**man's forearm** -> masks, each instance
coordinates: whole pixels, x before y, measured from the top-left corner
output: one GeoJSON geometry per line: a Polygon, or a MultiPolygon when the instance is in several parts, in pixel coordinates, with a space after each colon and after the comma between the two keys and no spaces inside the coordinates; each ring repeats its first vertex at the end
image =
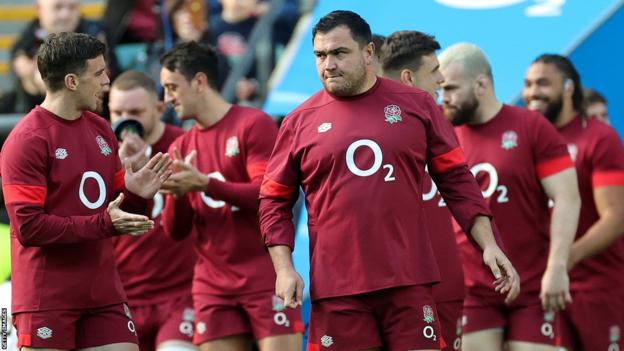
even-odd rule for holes
{"type": "Polygon", "coordinates": [[[550,242],[550,247],[548,261],[548,266],[567,267],[571,248],[576,233],[578,222],[580,207],[580,201],[577,196],[556,201],[551,215],[550,242]]]}
{"type": "Polygon", "coordinates": [[[497,245],[492,229],[492,224],[488,217],[484,216],[476,216],[470,231],[471,235],[477,244],[483,249],[497,245]]]}
{"type": "Polygon", "coordinates": [[[622,235],[624,224],[624,216],[614,213],[607,213],[591,226],[584,235],[572,244],[572,247],[570,260],[572,265],[594,256],[605,250],[622,235]]]}
{"type": "Polygon", "coordinates": [[[285,270],[295,270],[292,262],[292,255],[290,247],[283,245],[269,246],[268,249],[275,271],[278,272],[285,270]]]}

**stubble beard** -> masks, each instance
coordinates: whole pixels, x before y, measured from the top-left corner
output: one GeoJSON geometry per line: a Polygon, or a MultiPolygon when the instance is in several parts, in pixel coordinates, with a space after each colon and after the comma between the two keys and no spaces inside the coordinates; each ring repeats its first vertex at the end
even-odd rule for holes
{"type": "Polygon", "coordinates": [[[474,95],[470,99],[463,103],[457,108],[448,109],[445,105],[443,108],[445,115],[449,118],[451,122],[454,126],[458,126],[469,123],[474,119],[475,113],[479,106],[479,102],[474,95]]]}

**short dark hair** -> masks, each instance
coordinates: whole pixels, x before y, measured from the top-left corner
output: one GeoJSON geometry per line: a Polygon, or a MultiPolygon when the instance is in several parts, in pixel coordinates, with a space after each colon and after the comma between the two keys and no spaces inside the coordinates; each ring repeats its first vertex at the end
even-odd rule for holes
{"type": "Polygon", "coordinates": [[[86,34],[65,32],[48,35],[44,42],[38,49],[37,66],[43,80],[49,90],[53,92],[62,89],[66,75],[71,73],[79,75],[83,74],[87,67],[87,60],[93,59],[101,55],[105,57],[106,51],[106,46],[99,39],[86,34]]]}
{"type": "Polygon", "coordinates": [[[583,89],[584,102],[584,106],[587,107],[593,104],[598,103],[602,103],[606,105],[607,104],[607,100],[602,94],[595,90],[588,88],[583,89]]]}
{"type": "Polygon", "coordinates": [[[574,84],[574,91],[572,97],[573,108],[579,112],[583,112],[583,92],[580,75],[572,63],[568,58],[558,54],[542,54],[533,61],[533,64],[538,63],[551,64],[555,66],[564,77],[564,81],[569,78],[574,84]]]}
{"type": "Polygon", "coordinates": [[[190,41],[177,44],[169,51],[162,55],[160,62],[163,68],[173,71],[177,70],[189,81],[193,79],[198,72],[204,73],[207,77],[208,83],[213,89],[218,90],[218,58],[215,49],[208,45],[200,44],[194,41],[190,41]]]}
{"type": "Polygon", "coordinates": [[[124,91],[132,90],[137,88],[141,88],[145,90],[149,93],[154,95],[154,96],[158,97],[158,92],[156,88],[156,82],[150,77],[146,74],[139,71],[130,70],[126,71],[117,77],[112,84],[112,88],[124,91]]]}
{"type": "Polygon", "coordinates": [[[327,33],[337,27],[341,26],[345,26],[349,29],[354,40],[362,47],[372,42],[372,36],[369,24],[360,16],[355,12],[344,10],[336,10],[322,17],[314,27],[312,41],[316,37],[317,33],[327,33]]]}
{"type": "Polygon", "coordinates": [[[372,41],[374,45],[375,53],[378,59],[381,59],[381,49],[386,39],[386,37],[382,35],[378,34],[373,34],[372,37],[372,41]]]}
{"type": "Polygon", "coordinates": [[[422,56],[434,53],[442,47],[440,45],[433,36],[418,31],[406,30],[394,32],[387,37],[381,49],[381,61],[384,72],[400,71],[406,67],[414,71],[419,69],[422,62],[422,56]]]}

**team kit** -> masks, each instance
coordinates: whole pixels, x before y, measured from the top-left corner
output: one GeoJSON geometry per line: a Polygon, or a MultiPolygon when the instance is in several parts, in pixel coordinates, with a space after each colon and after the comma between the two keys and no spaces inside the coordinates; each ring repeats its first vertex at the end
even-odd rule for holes
{"type": "Polygon", "coordinates": [[[3,195],[11,223],[12,317],[21,349],[120,351],[302,350],[304,332],[307,336],[307,350],[466,350],[546,350],[615,351],[624,348],[624,238],[624,147],[614,128],[583,112],[581,77],[569,59],[557,54],[541,54],[527,68],[522,88],[523,108],[503,103],[496,98],[493,72],[485,53],[473,43],[460,43],[444,48],[429,34],[411,30],[397,31],[376,44],[367,21],[352,11],[335,11],[323,16],[313,28],[313,56],[322,88],[286,116],[279,127],[264,111],[227,102],[218,92],[218,56],[214,48],[193,42],[179,43],[161,57],[160,84],[165,91],[162,102],[155,79],[142,72],[126,71],[111,82],[106,72],[105,45],[90,35],[73,33],[50,34],[38,51],[37,64],[46,87],[46,98],[17,124],[3,145],[0,162],[3,195]],[[311,317],[308,324],[301,316],[304,284],[292,261],[295,239],[294,213],[301,199],[308,215],[311,317]],[[166,105],[172,106],[181,121],[195,121],[188,131],[160,121],[166,105]],[[112,125],[134,125],[116,133],[100,114],[106,92],[112,125]]]}

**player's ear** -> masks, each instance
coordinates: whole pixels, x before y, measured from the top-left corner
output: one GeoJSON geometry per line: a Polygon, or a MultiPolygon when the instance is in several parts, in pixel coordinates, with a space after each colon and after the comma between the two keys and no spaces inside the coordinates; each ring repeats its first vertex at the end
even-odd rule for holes
{"type": "Polygon", "coordinates": [[[567,95],[572,96],[575,88],[575,85],[572,79],[567,78],[564,82],[564,93],[567,95]]]}
{"type": "Polygon", "coordinates": [[[475,83],[474,85],[475,89],[475,93],[478,97],[484,94],[487,88],[488,80],[486,76],[482,74],[475,79],[475,83]]]}
{"type": "Polygon", "coordinates": [[[193,76],[192,82],[194,82],[199,92],[201,92],[208,88],[208,83],[206,74],[202,72],[197,72],[194,77],[193,76]]]}
{"type": "Polygon", "coordinates": [[[161,115],[158,117],[161,117],[164,113],[166,109],[166,105],[163,101],[157,100],[155,104],[156,104],[156,108],[158,112],[161,115]]]}
{"type": "Polygon", "coordinates": [[[411,70],[407,69],[402,69],[399,77],[401,82],[402,83],[406,85],[413,86],[413,75],[411,70]]]}
{"type": "Polygon", "coordinates": [[[365,46],[365,61],[367,65],[373,64],[372,63],[373,59],[373,55],[375,55],[375,49],[374,44],[372,41],[365,46]]]}
{"type": "Polygon", "coordinates": [[[79,84],[77,75],[73,73],[70,73],[65,75],[64,80],[64,84],[66,88],[72,91],[76,91],[78,87],[79,84]]]}

